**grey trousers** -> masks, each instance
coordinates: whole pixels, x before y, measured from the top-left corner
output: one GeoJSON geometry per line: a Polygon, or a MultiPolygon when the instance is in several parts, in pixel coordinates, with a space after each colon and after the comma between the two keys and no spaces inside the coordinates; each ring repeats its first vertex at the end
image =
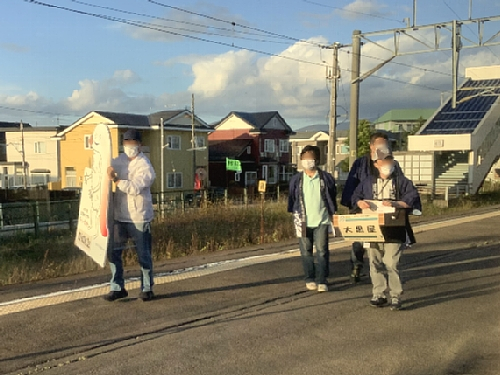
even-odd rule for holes
{"type": "Polygon", "coordinates": [[[388,285],[390,296],[399,298],[403,291],[399,273],[398,266],[401,254],[404,247],[401,243],[371,243],[368,251],[370,267],[370,275],[373,287],[373,296],[378,297],[384,297],[388,285]]]}

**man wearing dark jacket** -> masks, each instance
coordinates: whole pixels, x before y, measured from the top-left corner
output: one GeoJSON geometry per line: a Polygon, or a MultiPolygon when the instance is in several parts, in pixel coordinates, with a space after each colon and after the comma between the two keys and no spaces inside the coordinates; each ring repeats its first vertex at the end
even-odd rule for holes
{"type": "Polygon", "coordinates": [[[422,209],[418,192],[410,180],[396,170],[392,152],[387,148],[381,148],[376,151],[377,159],[369,177],[361,181],[354,191],[351,198],[351,207],[357,207],[358,212],[371,207],[367,200],[374,200],[381,201],[383,206],[394,208],[394,215],[404,215],[405,221],[405,226],[387,227],[382,229],[385,239],[384,243],[369,243],[367,247],[370,261],[370,276],[373,286],[373,296],[369,303],[375,307],[381,307],[387,304],[385,292],[389,287],[391,302],[391,310],[399,310],[401,306],[400,297],[403,291],[399,275],[398,266],[401,253],[408,238],[411,243],[416,242],[408,219],[409,211],[422,209]]]}
{"type": "MultiPolygon", "coordinates": [[[[370,176],[375,158],[374,156],[378,147],[389,147],[388,140],[388,136],[382,132],[374,132],[370,138],[370,154],[356,159],[351,168],[345,185],[342,193],[341,204],[349,209],[349,213],[354,213],[357,207],[352,207],[351,202],[351,198],[353,193],[356,188],[362,181],[370,176]]],[[[363,244],[359,242],[354,242],[352,246],[351,255],[352,272],[351,273],[351,280],[355,283],[359,281],[363,265],[363,257],[364,253],[363,244]]],[[[402,172],[398,164],[396,162],[395,167],[398,172],[402,172]]]]}
{"type": "Polygon", "coordinates": [[[298,173],[292,177],[289,188],[288,209],[293,215],[296,232],[298,238],[307,289],[322,292],[328,291],[329,261],[328,234],[331,227],[331,219],[336,211],[336,188],[334,178],[328,173],[324,172],[317,167],[320,159],[320,149],[316,146],[305,146],[300,154],[301,164],[304,172],[298,173]],[[316,248],[317,266],[314,262],[313,249],[313,243],[316,248]]]}

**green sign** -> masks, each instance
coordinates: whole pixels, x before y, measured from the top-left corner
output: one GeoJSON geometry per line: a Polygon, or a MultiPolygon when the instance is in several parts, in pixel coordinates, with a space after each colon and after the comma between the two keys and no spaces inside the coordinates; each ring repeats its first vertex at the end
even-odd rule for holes
{"type": "Polygon", "coordinates": [[[237,160],[226,158],[226,170],[231,171],[242,172],[241,163],[239,160],[237,160]]]}

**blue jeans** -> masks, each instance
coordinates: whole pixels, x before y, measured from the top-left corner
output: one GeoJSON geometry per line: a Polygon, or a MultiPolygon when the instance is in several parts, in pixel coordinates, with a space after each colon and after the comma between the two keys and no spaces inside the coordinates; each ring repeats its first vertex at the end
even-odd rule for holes
{"type": "Polygon", "coordinates": [[[330,224],[323,224],[313,228],[306,228],[306,237],[299,237],[299,245],[303,267],[305,274],[305,278],[306,282],[313,282],[317,281],[318,284],[327,284],[327,278],[329,275],[329,259],[328,236],[328,228],[330,224]],[[314,264],[313,249],[313,243],[316,248],[316,253],[317,265],[314,264]]]}
{"type": "Polygon", "coordinates": [[[151,224],[148,222],[135,223],[121,222],[114,222],[113,235],[114,240],[112,248],[108,256],[112,277],[110,283],[110,291],[119,291],[124,289],[123,267],[122,258],[122,253],[127,243],[128,239],[132,239],[134,243],[141,269],[141,288],[143,292],[152,291],[153,281],[153,272],[151,250],[152,239],[151,234],[151,224]]]}

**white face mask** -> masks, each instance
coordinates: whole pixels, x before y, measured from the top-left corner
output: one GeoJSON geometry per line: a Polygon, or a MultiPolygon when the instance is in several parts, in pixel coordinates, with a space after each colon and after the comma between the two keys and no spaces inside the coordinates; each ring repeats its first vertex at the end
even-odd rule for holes
{"type": "Polygon", "coordinates": [[[139,152],[139,146],[123,146],[124,152],[129,158],[133,158],[137,156],[139,152]]]}
{"type": "Polygon", "coordinates": [[[392,174],[394,170],[394,165],[385,165],[381,167],[380,168],[380,173],[385,176],[388,176],[392,174]]]}
{"type": "Polygon", "coordinates": [[[307,170],[314,170],[316,168],[316,164],[315,160],[301,160],[302,167],[307,170]]]}

